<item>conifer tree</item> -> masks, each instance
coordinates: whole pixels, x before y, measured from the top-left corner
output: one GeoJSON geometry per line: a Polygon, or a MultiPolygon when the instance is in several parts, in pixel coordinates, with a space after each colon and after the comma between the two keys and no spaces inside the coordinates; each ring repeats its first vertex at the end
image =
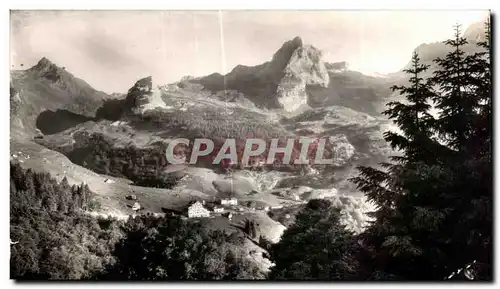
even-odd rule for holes
{"type": "Polygon", "coordinates": [[[357,264],[351,257],[350,249],[353,244],[353,236],[340,222],[340,209],[334,208],[330,200],[312,199],[297,215],[295,221],[283,234],[279,243],[272,245],[269,251],[271,259],[274,264],[268,278],[272,280],[349,280],[356,279],[357,271],[357,264]]]}
{"type": "Polygon", "coordinates": [[[493,231],[492,211],[493,207],[492,202],[493,191],[492,186],[491,132],[492,122],[491,66],[490,57],[491,48],[490,43],[490,24],[489,19],[485,24],[485,39],[477,44],[482,50],[466,57],[467,73],[469,79],[468,87],[471,97],[470,103],[474,104],[470,122],[470,136],[463,145],[463,153],[457,156],[455,166],[461,181],[457,190],[457,207],[461,209],[454,212],[455,221],[453,228],[455,235],[467,237],[462,239],[461,246],[466,249],[463,255],[467,264],[476,261],[477,278],[482,279],[491,278],[492,229],[493,231]]]}
{"type": "Polygon", "coordinates": [[[467,56],[464,51],[464,46],[469,43],[461,34],[460,25],[455,25],[455,31],[454,38],[444,42],[453,50],[443,58],[438,58],[433,61],[439,66],[430,81],[437,87],[439,91],[434,98],[436,104],[436,108],[440,110],[440,114],[437,128],[443,142],[449,147],[461,153],[466,153],[467,149],[467,142],[472,138],[472,125],[476,111],[480,105],[480,98],[475,94],[474,87],[478,78],[474,75],[477,69],[472,66],[477,62],[475,55],[467,56]]]}
{"type": "MultiPolygon", "coordinates": [[[[386,278],[390,276],[401,279],[424,280],[441,280],[450,273],[477,259],[481,259],[487,269],[481,273],[486,280],[490,269],[488,256],[491,252],[491,159],[489,130],[491,117],[491,83],[487,53],[465,54],[463,48],[468,42],[461,36],[460,29],[456,27],[454,38],[445,42],[453,50],[443,58],[436,59],[437,69],[429,81],[419,80],[418,74],[425,69],[418,66],[418,56],[413,58],[413,68],[406,71],[410,78],[410,87],[394,87],[405,97],[408,104],[392,103],[386,114],[397,123],[403,134],[385,133],[386,140],[403,152],[403,156],[393,158],[394,163],[381,164],[384,170],[361,166],[359,176],[351,180],[379,207],[374,214],[376,221],[363,235],[368,248],[374,255],[367,266],[371,266],[372,278],[386,278]],[[440,113],[435,121],[428,113],[430,106],[425,104],[431,97],[440,113]]],[[[487,48],[488,44],[479,42],[479,46],[487,48]]]]}
{"type": "MultiPolygon", "coordinates": [[[[437,154],[444,149],[440,144],[433,139],[433,126],[435,122],[429,111],[431,107],[429,101],[435,95],[430,83],[422,78],[421,74],[429,67],[421,64],[418,56],[415,52],[412,58],[412,67],[404,71],[409,77],[409,86],[392,86],[393,91],[398,91],[406,100],[388,103],[389,108],[384,112],[400,129],[402,133],[392,132],[387,132],[383,135],[393,148],[402,152],[402,156],[392,156],[393,163],[382,163],[382,170],[370,167],[359,167],[360,175],[352,179],[359,189],[365,193],[369,200],[377,204],[377,209],[372,215],[376,220],[363,236],[367,244],[374,247],[373,274],[370,278],[378,279],[395,278],[418,278],[413,273],[413,266],[407,261],[431,256],[424,251],[425,244],[417,238],[437,229],[436,223],[442,218],[440,211],[430,209],[427,205],[431,198],[418,193],[419,190],[425,190],[427,185],[432,183],[433,175],[428,173],[433,171],[437,154]]],[[[431,195],[435,189],[427,188],[426,193],[431,195]]]]}
{"type": "MultiPolygon", "coordinates": [[[[491,138],[491,66],[489,58],[490,48],[490,27],[489,20],[486,24],[486,40],[476,44],[484,50],[467,56],[463,51],[463,47],[467,42],[460,34],[459,26],[456,27],[455,38],[446,42],[454,49],[445,58],[435,60],[439,67],[431,81],[441,89],[435,99],[438,108],[442,111],[439,120],[438,133],[446,145],[455,151],[447,160],[447,167],[454,176],[446,191],[449,211],[443,233],[453,245],[454,254],[450,253],[449,267],[454,270],[458,269],[475,260],[481,259],[481,265],[490,269],[489,253],[491,255],[492,212],[491,138]]],[[[478,276],[485,279],[492,275],[487,269],[478,276]]]]}
{"type": "Polygon", "coordinates": [[[434,119],[429,112],[431,108],[430,100],[434,95],[432,85],[421,77],[422,73],[426,71],[429,66],[421,64],[418,54],[415,51],[412,57],[412,66],[403,71],[410,76],[408,86],[396,85],[391,88],[393,91],[397,91],[406,98],[406,102],[398,101],[391,102],[386,105],[390,107],[384,113],[397,124],[403,134],[389,131],[384,134],[385,138],[391,145],[395,149],[401,150],[405,155],[401,158],[395,158],[401,161],[416,161],[429,158],[436,153],[436,146],[432,139],[432,127],[434,123],[434,119]]]}

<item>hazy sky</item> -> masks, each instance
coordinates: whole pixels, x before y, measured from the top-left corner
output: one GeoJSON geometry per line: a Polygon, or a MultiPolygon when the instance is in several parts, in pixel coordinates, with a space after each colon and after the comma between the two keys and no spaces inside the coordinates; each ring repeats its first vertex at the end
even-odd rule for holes
{"type": "Polygon", "coordinates": [[[352,68],[368,73],[377,72],[384,73],[397,71],[407,63],[414,48],[423,43],[441,41],[452,35],[454,23],[461,23],[465,29],[468,24],[482,20],[488,13],[484,11],[257,11],[174,11],[55,11],[21,12],[11,12],[11,68],[19,69],[21,64],[27,69],[44,56],[91,84],[94,88],[108,92],[125,92],[140,78],[152,75],[155,83],[162,84],[176,81],[186,75],[201,76],[215,72],[226,73],[238,64],[255,65],[270,60],[274,52],[286,41],[299,35],[304,43],[313,45],[323,51],[325,61],[347,61],[352,68]]]}

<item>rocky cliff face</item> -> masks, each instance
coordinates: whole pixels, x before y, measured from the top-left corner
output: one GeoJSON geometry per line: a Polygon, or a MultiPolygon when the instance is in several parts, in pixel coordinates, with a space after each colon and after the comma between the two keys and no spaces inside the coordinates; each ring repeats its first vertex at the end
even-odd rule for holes
{"type": "Polygon", "coordinates": [[[477,22],[470,25],[467,28],[464,32],[463,36],[470,42],[474,42],[485,41],[486,39],[486,19],[483,21],[477,22]]]}
{"type": "Polygon", "coordinates": [[[317,85],[324,88],[328,86],[329,82],[329,76],[324,63],[321,58],[322,54],[319,50],[312,46],[308,45],[303,46],[301,45],[295,49],[289,61],[284,70],[284,75],[279,82],[277,90],[277,97],[278,101],[284,110],[289,111],[294,111],[300,107],[307,104],[308,98],[306,91],[306,85],[317,85]]]}
{"type": "Polygon", "coordinates": [[[161,96],[162,95],[161,88],[153,86],[153,81],[151,76],[140,79],[136,82],[132,88],[128,91],[125,102],[127,107],[129,111],[135,114],[141,114],[149,110],[153,110],[157,108],[167,108],[167,107],[161,96]]]}
{"type": "Polygon", "coordinates": [[[204,88],[213,91],[230,90],[235,90],[242,93],[258,107],[282,109],[286,111],[293,111],[303,105],[307,104],[307,100],[306,85],[316,85],[320,87],[324,87],[328,86],[329,80],[328,72],[322,59],[321,51],[309,45],[304,45],[300,36],[293,39],[284,43],[280,49],[274,54],[271,61],[252,67],[240,65],[236,66],[231,72],[224,76],[216,73],[197,79],[190,80],[202,84],[204,88]]]}

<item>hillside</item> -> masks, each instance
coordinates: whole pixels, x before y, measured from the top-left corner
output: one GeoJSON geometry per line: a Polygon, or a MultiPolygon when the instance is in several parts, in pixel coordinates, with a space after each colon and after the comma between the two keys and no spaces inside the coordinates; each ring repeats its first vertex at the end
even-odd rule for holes
{"type": "MultiPolygon", "coordinates": [[[[347,69],[345,63],[324,63],[321,50],[305,43],[298,37],[283,44],[268,62],[252,67],[238,66],[225,76],[214,74],[200,78],[186,77],[177,82],[164,85],[157,85],[151,75],[137,80],[125,94],[108,95],[94,89],[84,81],[44,58],[35,66],[25,71],[11,72],[11,102],[13,110],[11,144],[16,152],[12,158],[19,161],[23,167],[52,173],[58,178],[67,177],[69,182],[86,182],[102,203],[102,213],[122,217],[133,213],[124,198],[131,193],[137,195],[145,212],[162,214],[162,208],[178,209],[195,199],[213,200],[222,197],[235,196],[244,208],[243,214],[251,217],[247,202],[257,204],[257,209],[262,210],[267,206],[297,205],[296,199],[273,192],[292,190],[298,185],[310,188],[297,203],[313,198],[328,198],[335,200],[344,195],[354,196],[352,203],[364,203],[347,179],[354,175],[356,164],[368,164],[383,160],[392,153],[383,140],[382,132],[388,128],[388,122],[381,118],[377,109],[389,94],[387,87],[390,79],[367,76],[347,69]],[[164,152],[170,140],[181,137],[185,138],[206,137],[214,140],[218,146],[229,137],[243,142],[248,138],[297,138],[302,136],[328,138],[327,151],[334,151],[334,166],[267,167],[256,171],[237,168],[218,167],[203,161],[191,166],[172,166],[166,162],[164,152]],[[32,140],[37,130],[44,135],[32,140]]],[[[343,220],[356,232],[365,221],[361,218],[353,218],[351,213],[343,220]]],[[[271,224],[268,234],[274,234],[269,217],[259,213],[262,222],[271,224]]],[[[344,206],[343,202],[337,202],[338,206],[344,206]]]]}
{"type": "Polygon", "coordinates": [[[11,105],[11,136],[27,137],[33,136],[37,127],[42,129],[47,125],[44,116],[58,111],[62,113],[53,125],[59,124],[65,126],[74,123],[73,116],[82,119],[94,117],[98,109],[110,96],[103,92],[96,90],[83,80],[74,76],[63,68],[59,67],[46,58],[42,58],[37,64],[28,70],[11,73],[11,87],[10,91],[11,105]]]}

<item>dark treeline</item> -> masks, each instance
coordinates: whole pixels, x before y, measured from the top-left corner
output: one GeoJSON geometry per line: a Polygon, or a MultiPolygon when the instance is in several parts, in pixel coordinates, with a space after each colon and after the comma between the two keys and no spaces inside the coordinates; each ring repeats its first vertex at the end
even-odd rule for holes
{"type": "Polygon", "coordinates": [[[65,178],[59,183],[48,174],[44,173],[36,173],[31,170],[24,170],[17,164],[11,164],[10,181],[10,230],[11,248],[10,273],[12,278],[21,279],[78,279],[88,277],[91,271],[101,268],[103,263],[109,262],[104,257],[111,248],[116,237],[101,230],[96,219],[83,214],[83,210],[92,210],[96,204],[87,185],[70,186],[65,178]]]}
{"type": "Polygon", "coordinates": [[[179,179],[174,176],[163,173],[167,163],[165,152],[167,146],[160,144],[146,148],[138,148],[132,145],[127,146],[122,148],[114,146],[111,139],[100,133],[81,133],[75,136],[77,147],[66,153],[71,160],[75,163],[81,165],[98,173],[119,177],[124,177],[129,179],[137,185],[144,186],[162,188],[170,188],[176,184],[179,179]]]}
{"type": "Polygon", "coordinates": [[[87,185],[70,186],[65,178],[59,183],[48,174],[24,170],[17,164],[11,164],[10,204],[11,212],[10,234],[11,242],[10,270],[11,278],[19,280],[209,280],[236,279],[265,279],[265,273],[245,255],[244,249],[245,235],[241,232],[227,234],[221,231],[210,231],[203,228],[201,224],[189,222],[178,217],[158,218],[148,215],[144,215],[124,221],[92,217],[84,212],[94,209],[96,204],[87,185]]]}
{"type": "Polygon", "coordinates": [[[220,230],[213,231],[203,228],[201,224],[183,220],[179,217],[170,217],[158,219],[142,215],[134,219],[130,219],[124,226],[126,236],[117,243],[113,252],[116,262],[95,276],[95,280],[205,280],[264,279],[265,275],[262,269],[248,257],[243,245],[247,241],[243,233],[237,232],[229,234],[220,230]]]}

